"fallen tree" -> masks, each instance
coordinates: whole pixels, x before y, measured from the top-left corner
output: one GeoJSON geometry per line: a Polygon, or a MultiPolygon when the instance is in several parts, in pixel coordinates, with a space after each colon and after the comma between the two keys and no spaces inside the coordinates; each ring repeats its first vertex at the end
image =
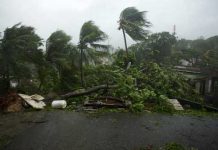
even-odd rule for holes
{"type": "Polygon", "coordinates": [[[97,85],[99,86],[90,87],[92,88],[82,89],[76,90],[72,92],[67,93],[63,95],[61,95],[61,98],[66,99],[71,98],[69,97],[74,97],[78,96],[87,95],[91,93],[96,92],[103,89],[109,89],[116,88],[119,86],[117,85],[97,85]]]}
{"type": "Polygon", "coordinates": [[[104,107],[111,108],[125,108],[128,106],[124,104],[126,103],[106,103],[98,101],[94,102],[96,101],[90,101],[85,103],[84,102],[84,106],[90,106],[98,108],[104,107]]]}

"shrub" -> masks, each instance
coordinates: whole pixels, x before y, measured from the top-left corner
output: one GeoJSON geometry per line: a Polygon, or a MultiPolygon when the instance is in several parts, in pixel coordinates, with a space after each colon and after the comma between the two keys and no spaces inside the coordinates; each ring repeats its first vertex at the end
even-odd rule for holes
{"type": "Polygon", "coordinates": [[[172,142],[173,143],[168,143],[164,146],[164,150],[185,150],[185,148],[180,144],[172,142]]]}

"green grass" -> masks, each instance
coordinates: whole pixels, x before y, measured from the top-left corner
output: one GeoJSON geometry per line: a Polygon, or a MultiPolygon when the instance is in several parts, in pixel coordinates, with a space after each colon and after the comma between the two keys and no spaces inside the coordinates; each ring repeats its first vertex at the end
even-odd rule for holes
{"type": "Polygon", "coordinates": [[[145,148],[141,148],[138,150],[199,150],[197,149],[192,147],[188,148],[184,146],[181,144],[174,142],[169,142],[171,143],[166,143],[165,145],[158,148],[156,148],[152,145],[149,145],[145,148]]]}
{"type": "Polygon", "coordinates": [[[201,110],[187,109],[189,110],[180,111],[176,111],[175,114],[182,115],[193,116],[197,116],[201,117],[205,116],[218,117],[218,113],[216,112],[209,112],[205,110],[201,110]]]}
{"type": "Polygon", "coordinates": [[[187,150],[184,148],[185,147],[180,144],[173,142],[172,143],[168,143],[164,146],[164,150],[187,150]]]}

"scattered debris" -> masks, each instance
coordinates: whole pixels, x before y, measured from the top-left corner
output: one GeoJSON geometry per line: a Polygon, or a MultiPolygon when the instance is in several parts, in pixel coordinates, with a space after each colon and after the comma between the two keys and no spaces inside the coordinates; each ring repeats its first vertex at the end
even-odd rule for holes
{"type": "Polygon", "coordinates": [[[182,106],[178,100],[176,99],[168,99],[168,102],[172,104],[173,105],[175,110],[184,110],[182,106]]]}
{"type": "Polygon", "coordinates": [[[185,104],[184,106],[183,104],[183,108],[188,109],[192,108],[191,107],[189,104],[185,104]]]}
{"type": "Polygon", "coordinates": [[[16,112],[24,110],[23,105],[23,103],[21,99],[17,97],[13,97],[15,98],[8,104],[8,106],[5,111],[8,112],[16,112]]]}
{"type": "Polygon", "coordinates": [[[35,94],[31,96],[32,99],[37,101],[41,101],[45,99],[45,98],[40,95],[36,94],[35,94]]]}
{"type": "Polygon", "coordinates": [[[144,110],[145,112],[150,113],[152,112],[148,110],[144,110]]]}
{"type": "Polygon", "coordinates": [[[51,103],[52,108],[54,108],[61,109],[66,108],[67,104],[65,100],[56,100],[52,101],[52,105],[51,103]]]}
{"type": "Polygon", "coordinates": [[[36,109],[45,109],[43,108],[47,105],[41,100],[43,98],[44,99],[42,96],[38,95],[33,95],[31,96],[23,94],[18,94],[24,101],[32,107],[36,109]]]}
{"type": "Polygon", "coordinates": [[[214,112],[218,112],[218,108],[207,105],[204,105],[200,103],[192,101],[185,99],[178,98],[180,99],[178,99],[179,101],[182,105],[186,105],[186,104],[190,105],[191,108],[200,109],[204,108],[208,111],[214,112]]]}
{"type": "Polygon", "coordinates": [[[97,110],[98,109],[88,108],[84,108],[83,111],[90,112],[96,112],[97,110]]]}
{"type": "Polygon", "coordinates": [[[14,92],[9,92],[7,95],[0,97],[0,110],[3,110],[5,112],[16,112],[24,110],[23,103],[22,99],[14,92]]]}
{"type": "Polygon", "coordinates": [[[7,112],[18,112],[24,110],[23,103],[22,105],[22,100],[18,99],[15,99],[12,103],[11,102],[5,110],[7,112]]]}
{"type": "Polygon", "coordinates": [[[131,104],[131,102],[129,101],[124,101],[118,98],[114,97],[113,97],[107,96],[109,97],[99,97],[98,100],[88,100],[84,102],[84,106],[89,107],[87,106],[92,106],[94,108],[99,108],[103,107],[112,108],[126,108],[130,106],[131,104]]]}

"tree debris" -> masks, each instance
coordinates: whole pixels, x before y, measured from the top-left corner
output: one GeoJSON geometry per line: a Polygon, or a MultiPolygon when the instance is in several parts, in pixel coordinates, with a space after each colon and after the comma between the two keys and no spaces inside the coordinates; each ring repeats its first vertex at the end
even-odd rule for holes
{"type": "Polygon", "coordinates": [[[71,92],[68,93],[60,96],[65,99],[72,97],[80,96],[85,95],[87,95],[94,92],[98,91],[102,89],[107,89],[116,88],[119,86],[117,85],[98,85],[100,86],[96,86],[86,89],[82,89],[76,90],[72,92],[71,92]]]}

